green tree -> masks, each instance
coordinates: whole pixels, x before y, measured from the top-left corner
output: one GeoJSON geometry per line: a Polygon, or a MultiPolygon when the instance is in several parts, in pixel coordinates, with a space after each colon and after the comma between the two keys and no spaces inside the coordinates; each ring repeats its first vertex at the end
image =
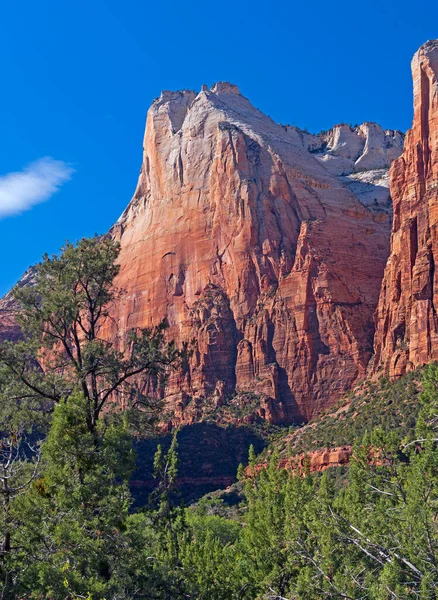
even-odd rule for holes
{"type": "Polygon", "coordinates": [[[178,471],[177,438],[178,431],[176,429],[173,434],[171,444],[168,450],[164,455],[161,445],[158,445],[154,458],[154,477],[157,481],[157,485],[150,499],[151,507],[155,509],[152,514],[153,525],[158,537],[157,552],[157,558],[166,568],[168,584],[173,586],[175,595],[177,589],[181,594],[184,586],[181,570],[181,545],[184,541],[187,533],[184,510],[182,506],[175,506],[173,498],[177,491],[176,484],[176,479],[178,471]]]}
{"type": "Polygon", "coordinates": [[[186,534],[180,548],[180,562],[184,575],[185,591],[193,598],[200,600],[229,600],[235,598],[242,599],[252,597],[247,595],[248,588],[242,577],[242,557],[239,551],[238,543],[242,530],[242,525],[219,516],[200,515],[188,509],[186,520],[186,534]]]}
{"type": "Polygon", "coordinates": [[[124,427],[122,421],[118,424],[100,419],[94,431],[88,431],[87,415],[87,402],[79,392],[55,407],[51,428],[43,447],[44,473],[33,484],[31,492],[24,497],[21,504],[22,513],[27,519],[16,535],[18,544],[23,550],[22,557],[21,590],[30,597],[68,598],[83,597],[104,598],[117,585],[114,576],[118,569],[117,565],[126,543],[125,535],[126,521],[131,501],[128,485],[129,476],[134,466],[134,456],[131,437],[124,427]],[[30,555],[34,560],[29,563],[30,555]]]}
{"type": "Polygon", "coordinates": [[[153,330],[129,331],[122,351],[108,341],[110,323],[109,306],[121,292],[114,287],[114,279],[119,269],[116,262],[120,246],[106,237],[80,241],[77,245],[67,244],[59,256],[45,257],[35,270],[34,284],[13,290],[21,308],[17,315],[24,336],[17,344],[5,343],[0,346],[0,434],[2,479],[0,579],[4,598],[49,597],[54,599],[84,597],[127,597],[140,583],[145,599],[152,591],[150,563],[140,567],[132,555],[149,555],[151,549],[144,546],[155,539],[150,527],[146,535],[134,533],[128,513],[131,502],[127,482],[133,467],[133,453],[128,429],[129,419],[119,409],[121,402],[125,409],[138,408],[148,423],[156,417],[159,405],[142,393],[148,382],[158,385],[180,356],[175,347],[164,340],[164,323],[153,330]],[[46,432],[52,413],[53,419],[43,450],[40,473],[33,450],[46,432]],[[30,447],[26,435],[32,436],[30,447]]]}
{"type": "Polygon", "coordinates": [[[28,492],[31,484],[40,472],[40,445],[35,434],[45,420],[39,406],[28,399],[23,399],[17,404],[11,400],[11,393],[14,387],[7,370],[0,368],[0,596],[1,600],[6,600],[14,597],[14,590],[18,575],[14,565],[18,550],[14,535],[21,522],[21,516],[17,508],[17,503],[22,495],[28,492]]]}
{"type": "Polygon", "coordinates": [[[179,354],[172,343],[166,343],[164,336],[164,322],[154,329],[131,330],[119,351],[109,339],[111,320],[108,310],[111,303],[123,293],[114,287],[114,280],[120,269],[116,262],[120,246],[107,236],[81,240],[77,245],[66,244],[59,256],[44,256],[42,262],[36,267],[33,284],[14,288],[13,294],[20,306],[17,318],[23,332],[23,339],[17,343],[4,343],[0,348],[0,362],[9,370],[17,384],[16,399],[33,398],[44,404],[64,401],[77,390],[81,392],[86,404],[87,427],[91,433],[95,430],[101,413],[115,398],[127,408],[140,406],[145,414],[155,418],[157,406],[142,393],[146,382],[156,382],[165,377],[168,370],[179,358],[179,354]]]}
{"type": "Polygon", "coordinates": [[[248,470],[250,474],[246,479],[245,488],[245,494],[248,505],[241,551],[245,559],[246,583],[256,591],[261,592],[273,586],[277,588],[278,595],[282,595],[286,592],[288,575],[285,569],[287,558],[284,530],[286,522],[286,482],[288,475],[286,471],[278,468],[278,455],[273,452],[268,466],[262,470],[256,475],[254,450],[250,449],[248,470]]]}

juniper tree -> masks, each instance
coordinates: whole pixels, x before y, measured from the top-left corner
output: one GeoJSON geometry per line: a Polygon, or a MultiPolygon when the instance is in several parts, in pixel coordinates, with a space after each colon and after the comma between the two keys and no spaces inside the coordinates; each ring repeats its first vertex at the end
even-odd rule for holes
{"type": "Polygon", "coordinates": [[[87,405],[81,393],[77,392],[55,407],[49,434],[42,447],[42,462],[44,470],[33,483],[28,493],[22,498],[19,506],[24,522],[14,534],[15,542],[23,550],[19,562],[20,580],[17,584],[18,597],[75,598],[79,597],[106,598],[117,586],[117,571],[127,543],[124,532],[131,501],[128,483],[134,464],[132,440],[121,419],[108,425],[102,418],[91,433],[87,425],[87,405]]]}
{"type": "Polygon", "coordinates": [[[118,348],[107,338],[110,321],[109,306],[123,293],[113,285],[120,268],[116,263],[120,246],[108,237],[95,238],[64,246],[59,256],[44,256],[42,262],[36,267],[32,285],[17,287],[12,292],[20,307],[16,317],[21,327],[22,339],[15,343],[3,343],[0,347],[0,458],[2,492],[0,574],[2,598],[29,597],[38,593],[61,599],[91,592],[96,599],[114,591],[123,578],[115,579],[115,572],[128,543],[122,536],[130,503],[127,480],[132,467],[132,455],[125,419],[117,408],[117,401],[122,395],[125,407],[140,407],[147,420],[157,416],[158,404],[141,393],[144,380],[152,377],[158,384],[180,355],[173,345],[165,341],[165,326],[128,332],[122,348],[118,348]],[[48,437],[43,446],[42,474],[37,468],[40,441],[48,432],[48,437]],[[52,413],[54,422],[48,427],[52,413]]]}
{"type": "Polygon", "coordinates": [[[140,406],[153,417],[156,407],[141,392],[145,379],[158,381],[166,375],[167,369],[177,361],[179,354],[173,344],[165,341],[165,324],[161,323],[154,329],[140,329],[129,331],[120,349],[107,338],[111,323],[109,305],[121,297],[122,291],[115,288],[114,280],[120,270],[117,261],[120,245],[108,237],[96,237],[91,239],[84,239],[75,245],[68,243],[64,246],[60,255],[44,256],[42,262],[36,267],[33,285],[15,287],[12,293],[20,307],[16,317],[21,327],[23,337],[18,343],[3,343],[0,347],[0,362],[15,380],[16,387],[12,400],[32,399],[55,404],[66,400],[75,391],[80,391],[86,403],[87,425],[90,431],[94,431],[104,408],[118,395],[127,406],[140,406]]]}

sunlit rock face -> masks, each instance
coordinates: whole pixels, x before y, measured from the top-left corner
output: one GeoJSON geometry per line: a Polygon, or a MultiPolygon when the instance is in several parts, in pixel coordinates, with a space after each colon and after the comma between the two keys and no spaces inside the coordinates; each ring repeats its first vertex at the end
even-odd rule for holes
{"type": "Polygon", "coordinates": [[[438,114],[438,40],[425,43],[415,55],[412,62],[412,70],[414,86],[414,116],[412,129],[407,133],[402,156],[393,163],[390,174],[391,190],[394,206],[394,216],[391,239],[391,250],[383,281],[376,319],[377,327],[375,345],[375,369],[397,377],[408,370],[438,358],[438,293],[436,265],[438,257],[438,114]]]}
{"type": "Polygon", "coordinates": [[[112,306],[107,334],[123,346],[129,328],[154,326],[166,317],[169,337],[190,349],[183,367],[172,374],[165,387],[153,391],[163,397],[176,422],[196,422],[207,399],[219,404],[237,391],[250,390],[260,395],[259,415],[282,423],[306,420],[337,400],[365,371],[373,349],[373,319],[389,247],[391,212],[387,172],[390,162],[401,153],[403,134],[382,130],[378,125],[367,123],[359,127],[341,125],[318,136],[276,123],[251,105],[234,85],[222,82],[200,91],[163,92],[148,112],[141,171],[134,197],[110,233],[121,242],[119,287],[123,289],[123,297],[112,306]]]}

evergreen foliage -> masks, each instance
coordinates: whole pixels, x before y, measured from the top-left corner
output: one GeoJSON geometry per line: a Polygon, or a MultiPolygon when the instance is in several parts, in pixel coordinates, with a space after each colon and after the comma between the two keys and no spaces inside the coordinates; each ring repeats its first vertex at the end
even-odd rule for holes
{"type": "Polygon", "coordinates": [[[249,454],[249,468],[238,468],[245,499],[232,519],[219,513],[220,500],[200,503],[193,508],[173,505],[178,469],[178,432],[167,449],[158,448],[153,465],[157,484],[148,506],[134,511],[128,484],[136,462],[129,413],[118,410],[114,399],[124,399],[126,408],[141,409],[150,423],[159,408],[143,394],[138,377],[159,379],[179,356],[174,347],[165,343],[163,329],[131,333],[129,351],[123,355],[99,336],[107,318],[107,306],[117,292],[113,286],[118,248],[111,240],[97,238],[66,246],[61,257],[44,258],[32,290],[15,290],[22,307],[23,340],[14,346],[6,343],[0,351],[0,599],[5,600],[129,600],[309,600],[332,599],[357,600],[437,600],[438,591],[438,365],[425,367],[415,388],[383,382],[378,391],[376,405],[367,397],[359,424],[342,418],[342,427],[323,418],[322,439],[347,442],[356,436],[351,464],[340,484],[333,469],[320,474],[296,473],[279,468],[279,449],[271,450],[268,463],[262,468],[252,447],[249,454]],[[380,407],[385,414],[375,421],[374,414],[380,407]]]}
{"type": "Polygon", "coordinates": [[[169,366],[175,363],[179,356],[173,344],[167,344],[164,339],[165,323],[154,329],[133,330],[129,332],[125,352],[120,351],[102,336],[102,330],[112,327],[108,308],[111,302],[122,293],[114,287],[114,279],[120,268],[115,262],[119,252],[119,245],[109,238],[82,239],[77,245],[67,243],[59,256],[44,256],[42,262],[37,266],[33,285],[14,288],[13,293],[20,306],[17,318],[23,332],[23,339],[17,343],[5,343],[0,346],[0,363],[11,388],[11,394],[17,402],[31,399],[40,403],[41,409],[66,400],[76,391],[80,391],[85,401],[87,425],[90,432],[96,428],[102,411],[112,405],[116,397],[127,409],[140,406],[144,415],[156,416],[156,406],[142,392],[145,381],[158,381],[164,377],[169,366]],[[140,375],[144,384],[138,384],[140,375]]]}
{"type": "Polygon", "coordinates": [[[382,378],[377,382],[366,382],[361,386],[348,394],[335,406],[329,409],[308,424],[285,435],[280,433],[269,451],[275,448],[283,455],[304,453],[321,448],[341,446],[346,444],[351,445],[367,433],[378,427],[396,432],[399,437],[407,435],[414,430],[421,404],[420,397],[422,384],[419,372],[412,371],[396,381],[390,381],[386,378],[382,378]]]}

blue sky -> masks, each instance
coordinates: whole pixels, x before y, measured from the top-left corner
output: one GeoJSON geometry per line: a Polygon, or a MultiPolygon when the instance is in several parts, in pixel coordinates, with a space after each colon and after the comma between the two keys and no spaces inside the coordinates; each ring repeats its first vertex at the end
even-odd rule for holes
{"type": "Polygon", "coordinates": [[[438,37],[438,3],[399,0],[325,1],[260,1],[224,0],[220,2],[121,0],[25,0],[0,3],[0,51],[2,59],[0,106],[0,297],[43,252],[56,252],[65,240],[105,232],[125,208],[135,187],[141,161],[141,149],[146,110],[162,89],[199,88],[223,79],[236,83],[253,104],[280,122],[294,124],[317,132],[339,122],[377,121],[386,128],[408,129],[412,116],[411,56],[424,41],[438,37]],[[21,213],[26,202],[34,205],[21,213]]]}

